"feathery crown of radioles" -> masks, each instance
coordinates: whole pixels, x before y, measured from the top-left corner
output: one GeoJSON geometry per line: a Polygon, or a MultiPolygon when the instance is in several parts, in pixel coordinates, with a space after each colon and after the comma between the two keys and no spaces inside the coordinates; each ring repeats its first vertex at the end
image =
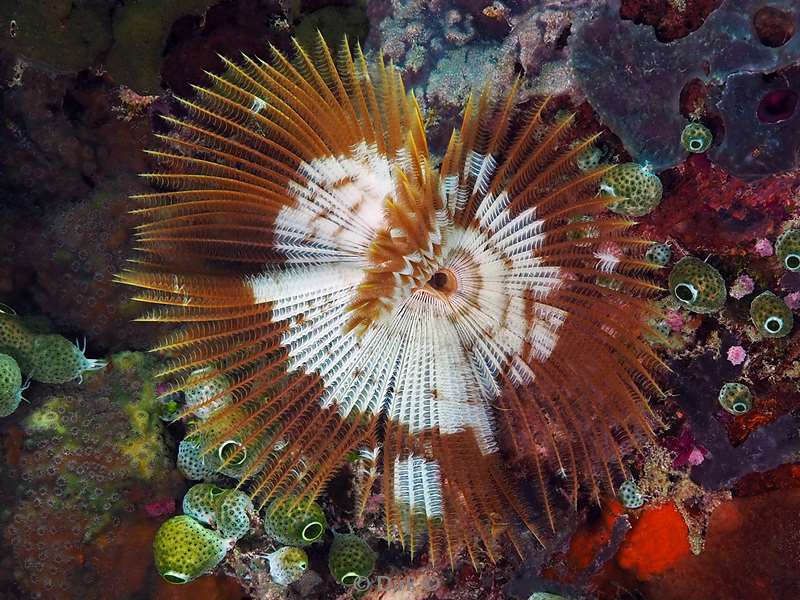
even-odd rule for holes
{"type": "Polygon", "coordinates": [[[271,63],[243,56],[188,100],[180,100],[187,116],[167,119],[172,129],[154,156],[160,170],[143,175],[161,191],[133,197],[140,203],[136,267],[118,278],[141,289],[135,299],[161,306],[141,319],[183,324],[157,348],[172,357],[163,375],[176,382],[174,391],[204,382],[225,382],[219,392],[186,410],[213,409],[192,433],[262,506],[275,498],[313,499],[352,451],[382,467],[387,532],[411,545],[426,536],[431,560],[450,559],[462,547],[473,557],[481,544],[493,559],[495,538],[504,534],[520,549],[519,521],[541,539],[537,525],[555,529],[554,502],[548,495],[548,478],[556,471],[574,504],[582,485],[594,494],[615,481],[609,462],[624,473],[623,454],[653,433],[645,393],[657,389],[649,371],[658,360],[643,341],[648,293],[657,287],[639,278],[652,265],[641,258],[648,242],[625,234],[634,223],[604,211],[610,200],[596,191],[607,166],[580,174],[574,160],[595,138],[570,143],[571,116],[549,121],[547,101],[526,115],[515,109],[517,86],[499,100],[487,91],[468,101],[460,129],[454,131],[438,170],[431,162],[419,106],[391,66],[368,66],[360,49],[344,45],[335,58],[322,40],[312,54],[297,45],[293,62],[274,49],[271,63]],[[509,475],[508,461],[526,466],[523,486],[539,495],[534,502],[523,501],[509,475]]]}

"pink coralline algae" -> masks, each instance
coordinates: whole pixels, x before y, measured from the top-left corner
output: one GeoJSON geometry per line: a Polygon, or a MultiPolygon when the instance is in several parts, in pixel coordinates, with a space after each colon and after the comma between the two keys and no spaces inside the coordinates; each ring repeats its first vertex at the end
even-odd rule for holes
{"type": "Polygon", "coordinates": [[[730,296],[738,300],[751,293],[752,293],[755,287],[755,282],[748,274],[741,274],[734,282],[729,291],[730,296]]]}
{"type": "Polygon", "coordinates": [[[773,255],[773,247],[770,241],[766,238],[762,238],[757,241],[754,247],[756,254],[761,257],[768,257],[773,255]]]}
{"type": "Polygon", "coordinates": [[[743,363],[747,356],[746,352],[742,346],[733,346],[728,349],[727,354],[727,359],[733,366],[739,365],[743,363]]]}
{"type": "Polygon", "coordinates": [[[701,445],[697,444],[688,426],[684,426],[678,435],[667,437],[664,441],[664,446],[671,452],[675,454],[672,464],[673,468],[679,468],[687,465],[694,466],[701,464],[708,453],[707,449],[701,445]]]}
{"type": "Polygon", "coordinates": [[[668,311],[665,321],[670,328],[674,332],[680,332],[683,328],[685,324],[684,318],[680,312],[676,311],[668,311]]]}
{"type": "Polygon", "coordinates": [[[784,300],[791,310],[796,310],[800,309],[800,292],[793,292],[785,296],[784,300]]]}

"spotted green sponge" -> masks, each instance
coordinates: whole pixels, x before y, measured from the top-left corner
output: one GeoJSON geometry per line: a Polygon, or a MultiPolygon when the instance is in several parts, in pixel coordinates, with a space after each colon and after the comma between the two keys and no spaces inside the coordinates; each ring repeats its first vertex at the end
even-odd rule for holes
{"type": "Polygon", "coordinates": [[[264,527],[267,534],[282,544],[301,546],[307,546],[321,538],[327,526],[326,518],[320,506],[315,502],[300,501],[298,505],[292,509],[293,498],[278,498],[267,507],[264,517],[264,527]]]}
{"type": "Polygon", "coordinates": [[[245,536],[249,532],[251,524],[251,516],[254,512],[253,503],[249,496],[240,490],[232,489],[219,494],[215,499],[215,517],[218,530],[223,537],[237,540],[245,536]]]}
{"type": "Polygon", "coordinates": [[[657,243],[649,247],[645,254],[645,260],[660,267],[666,266],[670,261],[672,254],[670,246],[666,244],[657,243]]]}
{"type": "Polygon", "coordinates": [[[162,524],[156,534],[153,546],[156,567],[161,576],[170,583],[181,584],[187,583],[211,571],[222,561],[230,547],[229,542],[188,515],[181,515],[170,518],[162,524]]]}
{"type": "Polygon", "coordinates": [[[374,570],[376,559],[376,554],[365,541],[355,534],[341,534],[334,532],[335,536],[329,552],[329,558],[328,563],[330,572],[336,581],[347,586],[353,585],[360,579],[369,577],[374,570]]]}
{"type": "Polygon", "coordinates": [[[720,390],[718,398],[719,404],[728,412],[735,415],[745,414],[751,410],[753,403],[753,397],[748,387],[742,384],[730,382],[724,384],[720,390]]]}
{"type": "Polygon", "coordinates": [[[706,152],[713,142],[713,134],[706,126],[698,122],[691,122],[686,125],[681,134],[681,143],[685,150],[691,153],[701,153],[706,152]]]}
{"type": "Polygon", "coordinates": [[[644,496],[637,485],[634,480],[629,479],[621,484],[618,491],[618,496],[623,506],[629,509],[636,509],[641,508],[644,504],[645,500],[644,496]]]}
{"type": "Polygon", "coordinates": [[[694,257],[685,257],[674,266],[669,277],[669,286],[673,297],[683,306],[692,312],[701,313],[710,313],[718,311],[722,308],[727,297],[727,290],[724,280],[718,271],[712,266],[694,257]]]}
{"type": "Polygon", "coordinates": [[[225,493],[226,490],[213,484],[207,483],[200,483],[191,487],[184,496],[182,506],[184,513],[189,516],[206,525],[214,526],[216,522],[216,507],[218,497],[225,493]]]}
{"type": "Polygon", "coordinates": [[[16,410],[20,403],[22,398],[22,378],[20,370],[17,363],[13,357],[5,354],[0,354],[0,417],[4,417],[11,414],[16,410]]]}
{"type": "Polygon", "coordinates": [[[600,188],[602,192],[614,197],[608,209],[618,214],[631,217],[643,216],[653,211],[661,202],[663,190],[662,184],[658,176],[647,166],[643,166],[632,162],[618,165],[609,171],[602,179],[600,188]]]}
{"type": "Polygon", "coordinates": [[[784,268],[790,271],[795,272],[800,271],[800,228],[793,228],[786,231],[779,236],[776,242],[775,251],[777,257],[784,268]]]}
{"type": "Polygon", "coordinates": [[[0,352],[9,355],[15,359],[19,367],[22,374],[27,377],[31,369],[31,358],[33,350],[33,344],[34,336],[16,316],[5,312],[0,309],[0,352]]]}
{"type": "Polygon", "coordinates": [[[105,367],[106,361],[91,359],[87,359],[84,354],[85,348],[80,348],[62,336],[53,334],[34,335],[31,357],[32,367],[30,375],[33,380],[41,383],[56,384],[66,383],[76,379],[82,380],[82,374],[87,371],[100,369],[105,367]]]}
{"type": "Polygon", "coordinates": [[[187,407],[193,407],[195,415],[202,420],[206,419],[219,409],[230,403],[231,397],[227,391],[230,387],[230,380],[225,376],[220,374],[208,379],[209,369],[195,370],[191,375],[184,393],[187,407]]]}
{"type": "Polygon", "coordinates": [[[204,455],[202,445],[197,436],[185,438],[179,443],[177,457],[177,468],[186,479],[200,481],[209,477],[214,473],[214,469],[208,464],[204,455]]]}
{"type": "Polygon", "coordinates": [[[750,315],[753,322],[761,334],[767,337],[774,338],[783,337],[790,333],[793,327],[793,315],[791,310],[783,300],[770,291],[765,291],[752,300],[750,307],[750,315]]]}

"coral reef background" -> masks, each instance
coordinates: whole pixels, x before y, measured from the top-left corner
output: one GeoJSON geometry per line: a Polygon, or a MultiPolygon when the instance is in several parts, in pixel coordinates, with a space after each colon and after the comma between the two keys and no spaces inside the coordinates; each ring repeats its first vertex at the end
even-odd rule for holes
{"type": "MultiPolygon", "coordinates": [[[[176,442],[184,433],[182,424],[168,424],[152,378],[158,360],[144,353],[165,331],[130,322],[140,311],[111,277],[122,269],[133,245],[127,195],[148,190],[137,174],[151,167],[142,151],[164,127],[158,116],[180,112],[173,95],[188,95],[205,70],[222,71],[218,55],[264,55],[267,42],[288,51],[292,35],[308,40],[318,28],[331,40],[345,33],[394,61],[423,107],[433,151],[441,153],[468,91],[488,83],[501,89],[521,74],[523,100],[551,93],[559,106],[576,111],[580,131],[602,131],[603,153],[622,162],[649,162],[663,183],[663,200],[655,211],[639,219],[639,232],[670,246],[675,260],[691,254],[715,266],[729,287],[729,298],[721,312],[701,316],[665,301],[667,340],[659,348],[671,370],[662,382],[669,395],[653,403],[665,426],[657,445],[635,465],[644,506],[632,509],[611,498],[583,503],[549,548],[521,562],[511,556],[476,573],[467,562],[454,571],[431,572],[423,556],[409,557],[380,539],[375,501],[365,522],[380,574],[417,583],[412,598],[528,598],[539,592],[598,599],[785,599],[799,597],[800,513],[800,333],[767,340],[755,331],[748,311],[753,297],[770,289],[795,311],[800,307],[800,273],[783,270],[774,253],[779,234],[800,224],[800,9],[791,1],[653,0],[565,1],[379,0],[366,2],[301,0],[98,0],[39,2],[4,0],[0,5],[0,301],[31,317],[31,330],[89,338],[94,356],[109,356],[109,366],[81,383],[31,387],[18,411],[0,422],[3,555],[0,588],[1,598],[333,598],[345,593],[333,580],[311,576],[284,591],[266,576],[267,539],[257,535],[230,554],[217,574],[178,588],[160,580],[152,564],[152,541],[159,524],[177,511],[188,484],[175,468],[176,442]],[[744,381],[756,399],[750,413],[734,417],[716,402],[722,384],[744,381]],[[706,154],[689,154],[680,144],[681,129],[691,119],[703,120],[716,140],[706,154]]],[[[344,469],[321,502],[331,521],[344,525],[354,513],[349,467],[344,469]]],[[[310,569],[325,574],[325,555],[310,548],[310,569]]]]}

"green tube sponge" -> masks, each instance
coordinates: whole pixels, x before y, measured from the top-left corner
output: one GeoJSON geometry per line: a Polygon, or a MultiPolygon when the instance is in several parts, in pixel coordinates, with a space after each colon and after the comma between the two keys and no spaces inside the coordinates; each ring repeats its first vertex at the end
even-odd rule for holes
{"type": "Polygon", "coordinates": [[[296,581],[301,577],[308,567],[308,557],[305,551],[301,548],[286,546],[273,552],[267,556],[270,567],[270,576],[274,582],[280,585],[286,586],[296,581]]]}
{"type": "Polygon", "coordinates": [[[341,534],[334,532],[335,537],[330,549],[328,563],[331,574],[337,582],[347,586],[353,585],[360,579],[368,577],[373,572],[376,561],[376,554],[365,541],[355,534],[341,534]]]}
{"type": "Polygon", "coordinates": [[[776,242],[775,249],[776,254],[782,266],[786,269],[793,272],[800,271],[800,228],[796,228],[787,230],[779,236],[776,242]]]}
{"type": "Polygon", "coordinates": [[[753,322],[763,336],[773,338],[784,337],[793,329],[793,315],[791,310],[783,300],[770,291],[765,291],[752,300],[750,307],[750,315],[753,322]]]}
{"type": "Polygon", "coordinates": [[[643,166],[632,162],[618,165],[612,169],[603,177],[600,187],[601,191],[616,198],[609,206],[609,210],[620,215],[634,217],[646,215],[653,211],[661,202],[663,190],[662,184],[658,176],[647,166],[643,166]]]}
{"type": "Polygon", "coordinates": [[[213,526],[216,524],[216,513],[217,499],[227,491],[211,483],[200,483],[191,487],[184,496],[182,504],[183,512],[187,515],[206,525],[213,526]]]}
{"type": "Polygon", "coordinates": [[[179,442],[177,457],[177,468],[186,479],[200,481],[205,479],[213,474],[214,470],[207,463],[206,458],[203,454],[202,446],[199,440],[195,437],[188,437],[179,442]]]}
{"type": "Polygon", "coordinates": [[[82,374],[87,371],[101,369],[106,366],[106,361],[94,359],[87,359],[84,354],[85,348],[80,348],[62,336],[52,334],[34,335],[31,358],[32,366],[30,375],[33,380],[41,383],[56,384],[66,383],[76,379],[82,380],[82,374]]]}
{"type": "Polygon", "coordinates": [[[753,403],[753,397],[748,387],[742,384],[729,382],[724,384],[720,390],[718,398],[719,404],[728,412],[735,415],[745,414],[751,410],[753,403]]]}
{"type": "Polygon", "coordinates": [[[231,402],[231,396],[227,392],[230,387],[230,381],[223,375],[218,375],[211,378],[205,378],[211,369],[195,370],[190,376],[188,384],[184,391],[185,399],[187,407],[195,407],[194,414],[200,419],[205,420],[218,410],[231,402]]]}
{"type": "Polygon", "coordinates": [[[294,508],[290,508],[295,500],[291,498],[277,498],[267,507],[264,519],[264,527],[267,534],[282,544],[301,546],[307,546],[321,538],[327,526],[326,518],[320,506],[315,502],[309,503],[305,500],[301,500],[294,508]]]}
{"type": "Polygon", "coordinates": [[[232,489],[224,492],[215,497],[215,517],[218,530],[223,537],[237,540],[245,536],[249,532],[251,524],[251,515],[255,513],[252,501],[248,495],[240,490],[232,489]]]}
{"type": "Polygon", "coordinates": [[[671,248],[666,244],[657,243],[649,247],[645,254],[645,260],[660,267],[666,266],[670,261],[672,253],[671,248]]]}
{"type": "Polygon", "coordinates": [[[179,584],[187,583],[213,570],[222,560],[231,546],[230,541],[224,539],[215,532],[207,528],[186,514],[170,518],[162,524],[156,534],[153,546],[156,567],[161,576],[170,583],[179,584]]]}
{"type": "Polygon", "coordinates": [[[22,373],[26,376],[30,373],[31,367],[31,358],[33,351],[33,343],[34,337],[17,317],[11,314],[6,313],[0,310],[0,352],[9,355],[15,359],[22,373]]]}
{"type": "Polygon", "coordinates": [[[701,313],[710,313],[718,311],[722,308],[727,297],[727,291],[724,280],[718,271],[712,266],[694,257],[685,257],[674,266],[669,277],[669,286],[673,297],[683,306],[692,312],[701,313]]]}
{"type": "Polygon", "coordinates": [[[608,152],[597,145],[593,144],[588,146],[576,156],[576,165],[580,171],[586,172],[594,169],[602,165],[607,158],[608,152]]]}
{"type": "Polygon", "coordinates": [[[618,496],[623,506],[629,509],[636,509],[641,508],[644,504],[645,500],[644,496],[637,485],[633,480],[629,479],[621,484],[618,491],[618,496]]]}
{"type": "Polygon", "coordinates": [[[685,150],[691,153],[702,153],[706,152],[713,142],[713,134],[706,126],[698,122],[691,122],[686,125],[681,134],[681,143],[685,150]]]}
{"type": "Polygon", "coordinates": [[[22,399],[22,378],[20,370],[14,358],[5,354],[0,354],[0,417],[4,417],[13,413],[19,405],[22,399]]]}

